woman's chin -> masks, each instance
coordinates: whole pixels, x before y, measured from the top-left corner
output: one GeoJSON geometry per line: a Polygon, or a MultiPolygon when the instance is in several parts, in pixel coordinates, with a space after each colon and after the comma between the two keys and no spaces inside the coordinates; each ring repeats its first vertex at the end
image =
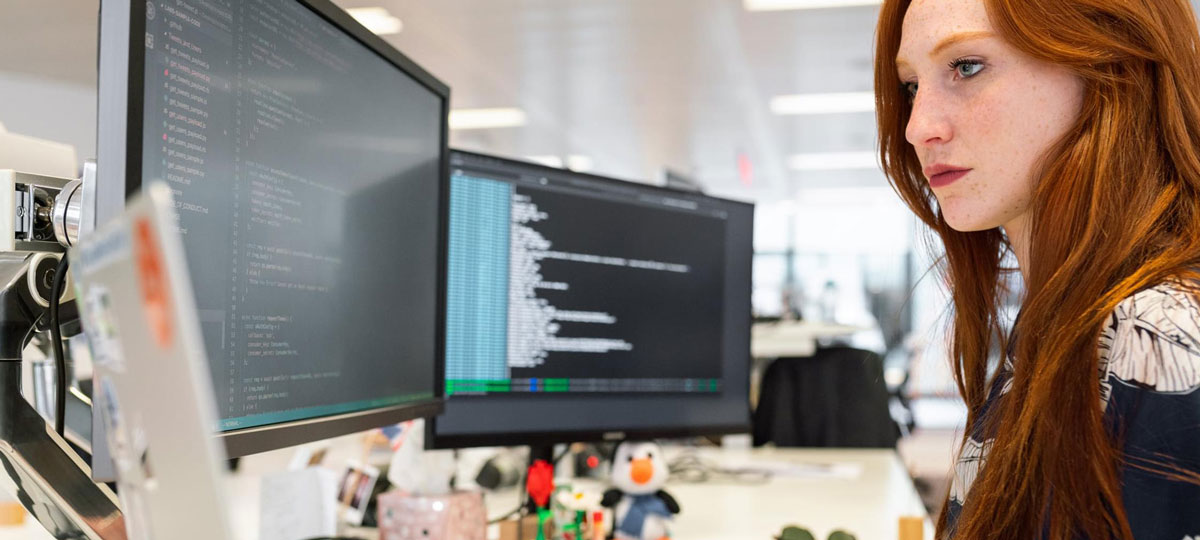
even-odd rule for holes
{"type": "Polygon", "coordinates": [[[975,232],[993,229],[999,226],[998,220],[990,219],[985,219],[989,216],[982,216],[976,213],[961,210],[957,211],[943,208],[943,218],[947,224],[956,231],[961,232],[975,232]]]}

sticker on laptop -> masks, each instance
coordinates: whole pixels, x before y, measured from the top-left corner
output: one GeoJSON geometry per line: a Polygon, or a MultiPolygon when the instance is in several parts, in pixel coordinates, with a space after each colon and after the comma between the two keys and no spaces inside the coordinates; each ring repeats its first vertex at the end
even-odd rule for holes
{"type": "Polygon", "coordinates": [[[124,353],[120,342],[116,316],[113,310],[111,292],[104,286],[97,284],[87,289],[82,296],[85,307],[83,313],[85,326],[88,330],[87,337],[95,365],[114,372],[123,373],[125,369],[124,353]]]}
{"type": "Polygon", "coordinates": [[[151,225],[147,218],[141,217],[134,222],[134,252],[139,284],[141,289],[143,306],[154,341],[161,348],[168,349],[172,348],[174,331],[171,315],[171,301],[164,259],[151,225]]]}

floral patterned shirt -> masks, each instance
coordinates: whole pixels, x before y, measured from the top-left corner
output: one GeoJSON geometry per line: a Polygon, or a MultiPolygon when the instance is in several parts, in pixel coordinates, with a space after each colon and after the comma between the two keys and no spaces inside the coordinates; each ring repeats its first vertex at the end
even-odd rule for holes
{"type": "MultiPolygon", "coordinates": [[[[1128,297],[1116,308],[1102,332],[1099,346],[1102,407],[1110,425],[1122,434],[1122,444],[1128,463],[1162,462],[1165,457],[1180,468],[1200,474],[1200,307],[1195,296],[1176,282],[1167,282],[1128,297]]],[[[1136,540],[1200,540],[1200,486],[1174,480],[1128,465],[1120,472],[1125,509],[1136,540]]],[[[981,467],[985,464],[992,440],[979,425],[972,426],[954,467],[948,511],[949,525],[952,531],[981,467]]],[[[983,415],[1011,389],[1012,361],[1010,357],[993,382],[983,415]]]]}

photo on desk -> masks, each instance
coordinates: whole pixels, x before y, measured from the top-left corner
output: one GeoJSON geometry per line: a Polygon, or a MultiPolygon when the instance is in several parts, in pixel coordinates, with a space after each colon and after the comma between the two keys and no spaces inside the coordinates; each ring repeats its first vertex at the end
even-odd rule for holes
{"type": "Polygon", "coordinates": [[[338,500],[342,508],[341,513],[344,521],[354,525],[361,524],[374,486],[379,476],[379,469],[353,461],[349,461],[343,475],[338,494],[338,500]]]}

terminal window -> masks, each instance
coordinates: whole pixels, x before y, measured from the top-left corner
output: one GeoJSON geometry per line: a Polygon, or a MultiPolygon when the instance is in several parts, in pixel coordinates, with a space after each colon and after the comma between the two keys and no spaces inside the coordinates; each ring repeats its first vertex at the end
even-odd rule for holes
{"type": "Polygon", "coordinates": [[[724,273],[726,215],[689,199],[616,182],[455,153],[451,170],[446,346],[446,395],[452,398],[504,393],[721,393],[722,386],[723,294],[724,273]]]}

